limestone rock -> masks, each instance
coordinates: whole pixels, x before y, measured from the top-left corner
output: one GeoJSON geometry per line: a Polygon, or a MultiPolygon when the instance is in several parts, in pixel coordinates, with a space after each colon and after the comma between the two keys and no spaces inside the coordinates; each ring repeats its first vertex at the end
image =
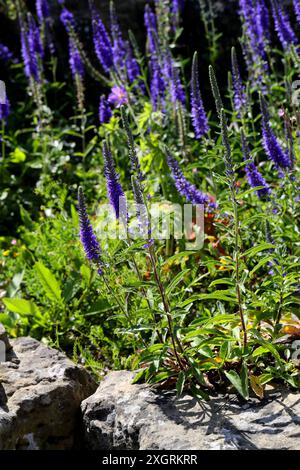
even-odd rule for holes
{"type": "Polygon", "coordinates": [[[87,371],[71,362],[65,355],[30,338],[19,338],[11,341],[12,349],[6,354],[6,362],[0,363],[0,450],[7,449],[68,449],[73,447],[80,409],[80,403],[96,390],[96,384],[87,371]]]}
{"type": "Polygon", "coordinates": [[[157,450],[200,450],[209,449],[213,450],[240,449],[300,449],[299,433],[300,429],[300,395],[289,391],[271,390],[263,401],[253,399],[244,404],[234,395],[213,398],[208,402],[199,403],[188,394],[179,399],[169,392],[156,392],[147,385],[131,385],[134,373],[123,371],[109,373],[94,395],[85,400],[82,404],[83,421],[86,447],[95,450],[109,449],[120,450],[130,449],[157,450]]]}
{"type": "Polygon", "coordinates": [[[5,352],[11,349],[11,345],[10,345],[8,337],[5,329],[1,323],[0,324],[0,342],[2,342],[4,344],[5,348],[5,352]]]}

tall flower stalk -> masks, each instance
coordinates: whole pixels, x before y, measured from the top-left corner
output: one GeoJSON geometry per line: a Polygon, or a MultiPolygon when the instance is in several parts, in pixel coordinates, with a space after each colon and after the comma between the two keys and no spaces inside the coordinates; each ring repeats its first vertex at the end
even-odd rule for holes
{"type": "Polygon", "coordinates": [[[208,133],[209,129],[208,120],[205,112],[201,95],[200,87],[199,82],[198,59],[197,52],[195,52],[193,59],[192,69],[191,90],[191,107],[192,121],[195,133],[196,138],[199,139],[208,133]]]}
{"type": "Polygon", "coordinates": [[[233,94],[234,106],[236,113],[240,116],[244,116],[246,112],[247,102],[246,92],[241,77],[237,57],[235,48],[233,47],[231,51],[232,72],[233,90],[233,94]]]}
{"type": "Polygon", "coordinates": [[[240,266],[241,254],[240,231],[240,224],[238,208],[236,184],[235,183],[235,176],[230,143],[228,133],[227,121],[224,109],[222,107],[220,114],[221,133],[224,149],[224,159],[227,177],[230,190],[232,207],[233,208],[234,224],[234,257],[235,267],[236,289],[236,293],[241,324],[241,326],[243,333],[243,343],[244,349],[246,348],[248,341],[247,329],[244,311],[241,284],[241,277],[240,266]]]}
{"type": "Polygon", "coordinates": [[[284,7],[276,0],[271,0],[272,6],[272,13],[274,21],[275,28],[279,39],[283,47],[286,51],[292,45],[298,44],[298,40],[290,22],[288,15],[284,7]]]}
{"type": "Polygon", "coordinates": [[[215,103],[217,112],[219,117],[220,117],[221,113],[221,109],[223,108],[223,103],[220,92],[218,84],[214,70],[214,69],[210,64],[209,69],[209,75],[211,87],[214,98],[215,103]]]}
{"type": "Polygon", "coordinates": [[[259,198],[265,198],[271,193],[271,189],[262,175],[257,168],[251,156],[248,144],[245,136],[243,130],[241,132],[241,140],[243,156],[244,159],[247,163],[245,167],[246,174],[249,185],[253,188],[262,187],[256,191],[259,198]]]}
{"type": "Polygon", "coordinates": [[[151,228],[149,219],[148,210],[144,195],[143,188],[140,182],[137,178],[133,177],[132,182],[133,192],[136,205],[138,209],[137,216],[144,225],[145,223],[145,219],[148,219],[147,226],[147,242],[145,246],[148,252],[149,258],[152,268],[155,281],[162,301],[163,309],[167,319],[168,325],[168,331],[172,344],[175,357],[180,369],[184,371],[184,365],[180,355],[184,353],[184,350],[180,340],[174,328],[174,324],[172,316],[170,304],[158,269],[158,263],[154,248],[154,244],[151,238],[151,228]]]}
{"type": "Polygon", "coordinates": [[[262,129],[263,145],[266,153],[270,160],[274,162],[277,169],[281,168],[286,170],[292,168],[292,162],[289,155],[289,151],[283,150],[272,128],[271,128],[269,115],[266,102],[263,96],[260,94],[260,104],[262,116],[262,129]]]}
{"type": "Polygon", "coordinates": [[[176,188],[180,195],[184,197],[187,201],[195,205],[200,204],[207,204],[209,201],[209,197],[205,194],[200,191],[184,177],[184,176],[176,159],[172,155],[168,149],[167,159],[176,188]]]}
{"type": "Polygon", "coordinates": [[[298,0],[293,0],[293,3],[294,9],[299,26],[300,24],[300,1],[298,0]]]}
{"type": "Polygon", "coordinates": [[[116,171],[115,166],[111,152],[106,142],[104,142],[103,145],[104,170],[105,178],[106,176],[107,191],[109,198],[111,204],[114,210],[117,219],[119,219],[120,213],[120,204],[121,200],[125,198],[123,190],[119,181],[119,176],[116,171]]]}

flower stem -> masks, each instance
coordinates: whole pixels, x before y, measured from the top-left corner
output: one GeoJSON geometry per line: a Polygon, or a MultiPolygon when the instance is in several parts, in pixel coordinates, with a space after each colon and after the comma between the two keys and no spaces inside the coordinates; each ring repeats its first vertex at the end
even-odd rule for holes
{"type": "Polygon", "coordinates": [[[154,274],[155,280],[159,290],[163,305],[165,313],[167,317],[169,332],[171,339],[174,351],[175,356],[180,369],[184,371],[185,369],[183,364],[178,353],[177,346],[182,354],[185,352],[177,335],[174,331],[173,319],[172,319],[170,307],[168,299],[157,268],[157,262],[154,250],[152,244],[149,248],[149,253],[150,259],[154,274]]]}

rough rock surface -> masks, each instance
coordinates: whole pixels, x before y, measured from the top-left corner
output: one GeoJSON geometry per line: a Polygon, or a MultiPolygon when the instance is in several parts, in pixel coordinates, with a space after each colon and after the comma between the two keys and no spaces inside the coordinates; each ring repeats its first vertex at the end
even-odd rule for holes
{"type": "Polygon", "coordinates": [[[131,385],[134,373],[123,371],[110,373],[101,384],[95,394],[84,401],[82,407],[86,447],[94,450],[103,449],[189,450],[217,449],[300,449],[300,394],[288,391],[270,390],[263,402],[255,399],[245,404],[234,395],[213,398],[210,402],[199,403],[189,395],[177,400],[172,393],[157,393],[145,385],[131,385]]]}
{"type": "Polygon", "coordinates": [[[3,326],[4,325],[0,324],[0,342],[2,342],[3,343],[5,347],[5,351],[9,351],[7,350],[11,349],[11,345],[10,345],[8,337],[6,331],[3,326]]]}
{"type": "Polygon", "coordinates": [[[75,432],[80,414],[80,403],[96,390],[96,384],[85,369],[74,364],[61,353],[42,344],[32,338],[21,338],[11,341],[12,349],[6,350],[6,361],[0,363],[0,450],[7,449],[68,449],[73,447],[75,438],[75,432]]]}

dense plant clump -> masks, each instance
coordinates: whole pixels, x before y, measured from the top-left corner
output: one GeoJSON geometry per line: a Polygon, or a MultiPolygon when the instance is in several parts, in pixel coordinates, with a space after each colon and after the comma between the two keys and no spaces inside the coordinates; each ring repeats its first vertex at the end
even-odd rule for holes
{"type": "Polygon", "coordinates": [[[1,105],[0,216],[3,232],[0,239],[0,320],[14,337],[26,333],[64,350],[76,360],[85,364],[98,376],[113,368],[141,369],[134,379],[176,388],[179,395],[186,389],[201,399],[231,386],[246,400],[251,392],[262,399],[266,384],[284,382],[295,389],[300,387],[299,359],[300,319],[300,199],[299,102],[297,84],[300,68],[300,3],[294,0],[289,7],[276,0],[237,0],[236,22],[240,22],[241,36],[223,50],[229,81],[224,87],[224,71],[219,69],[222,34],[218,32],[218,13],[211,0],[199,0],[199,21],[205,33],[205,41],[192,57],[181,57],[182,22],[186,1],[167,0],[146,4],[144,16],[146,44],[138,44],[132,32],[125,33],[118,19],[117,9],[111,1],[109,20],[102,18],[93,0],[89,2],[89,42],[76,11],[66,2],[36,1],[35,9],[30,11],[23,0],[9,1],[1,12],[20,27],[20,57],[6,44],[0,44],[0,60],[8,72],[7,96],[1,105]],[[70,70],[62,77],[59,66],[61,45],[56,40],[57,27],[61,28],[70,70]],[[190,217],[178,236],[178,220],[189,213],[190,217]],[[88,88],[96,82],[98,96],[91,98],[88,88]],[[161,226],[167,227],[166,236],[158,236],[161,226]]]}

